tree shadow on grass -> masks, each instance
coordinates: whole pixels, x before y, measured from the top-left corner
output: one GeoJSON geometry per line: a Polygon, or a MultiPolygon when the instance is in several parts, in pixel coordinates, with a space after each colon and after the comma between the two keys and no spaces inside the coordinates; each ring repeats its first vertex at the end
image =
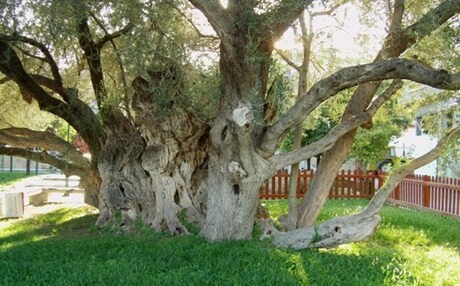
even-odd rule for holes
{"type": "Polygon", "coordinates": [[[0,253],[0,284],[5,285],[164,285],[383,285],[384,274],[379,270],[371,271],[375,266],[374,257],[352,256],[314,251],[298,252],[277,249],[265,244],[253,241],[245,242],[230,242],[209,244],[197,237],[175,237],[168,240],[153,241],[146,237],[108,236],[88,237],[80,239],[66,239],[60,240],[50,239],[18,245],[0,253]],[[355,265],[363,268],[357,271],[355,265]]]}
{"type": "Polygon", "coordinates": [[[385,274],[382,270],[386,263],[385,259],[378,260],[376,254],[360,255],[348,255],[332,251],[311,251],[297,252],[275,248],[266,242],[252,241],[231,241],[211,244],[196,236],[179,237],[142,235],[116,235],[91,231],[96,215],[89,215],[61,222],[68,214],[64,209],[48,214],[46,218],[36,219],[28,225],[38,223],[37,228],[23,230],[2,239],[2,243],[15,241],[19,243],[0,250],[0,285],[7,285],[171,285],[384,285],[385,274]],[[80,232],[88,232],[87,236],[80,237],[80,232]],[[57,235],[48,235],[54,228],[57,235]],[[33,239],[44,235],[43,239],[33,239]]]}
{"type": "Polygon", "coordinates": [[[174,237],[163,235],[115,235],[109,232],[95,232],[93,226],[97,215],[88,215],[68,220],[69,210],[59,210],[42,217],[37,217],[17,227],[16,232],[0,237],[0,285],[126,285],[322,285],[393,285],[399,283],[414,284],[414,277],[404,269],[405,259],[395,249],[378,244],[372,239],[368,242],[348,245],[332,250],[310,250],[299,252],[274,248],[268,242],[250,241],[231,241],[211,244],[196,236],[174,237]]]}
{"type": "Polygon", "coordinates": [[[86,208],[61,208],[45,214],[36,215],[34,217],[16,222],[9,226],[2,229],[0,235],[0,246],[9,244],[13,245],[23,243],[32,242],[57,237],[61,238],[78,237],[91,234],[91,229],[90,225],[94,225],[97,218],[97,214],[93,214],[86,208]]]}

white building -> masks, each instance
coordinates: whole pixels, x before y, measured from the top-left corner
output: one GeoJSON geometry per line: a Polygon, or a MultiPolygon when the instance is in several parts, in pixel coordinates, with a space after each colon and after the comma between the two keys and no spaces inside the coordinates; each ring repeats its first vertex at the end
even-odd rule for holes
{"type": "MultiPolygon", "coordinates": [[[[451,127],[460,125],[460,111],[458,106],[454,101],[444,100],[421,106],[416,113],[416,117],[412,125],[402,133],[401,137],[394,140],[389,145],[394,147],[397,157],[409,157],[414,158],[422,155],[434,148],[438,142],[437,135],[435,130],[441,131],[451,127]],[[424,128],[424,119],[429,117],[434,118],[436,129],[429,132],[433,134],[428,134],[424,128]]],[[[433,176],[456,177],[460,175],[451,169],[440,169],[437,159],[436,160],[414,171],[415,174],[420,174],[433,176]]],[[[425,86],[405,94],[402,102],[406,102],[418,99],[427,96],[439,96],[441,91],[425,86]]]]}

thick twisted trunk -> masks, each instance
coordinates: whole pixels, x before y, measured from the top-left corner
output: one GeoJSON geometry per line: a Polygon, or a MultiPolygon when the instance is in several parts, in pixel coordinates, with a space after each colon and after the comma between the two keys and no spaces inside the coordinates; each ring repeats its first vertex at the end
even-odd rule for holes
{"type": "Polygon", "coordinates": [[[204,222],[206,192],[199,183],[203,178],[204,172],[200,170],[205,161],[206,153],[198,147],[185,151],[181,149],[179,141],[174,141],[172,137],[164,138],[164,142],[145,140],[138,132],[110,137],[99,160],[99,171],[102,181],[99,199],[100,214],[97,224],[102,227],[115,219],[116,223],[129,229],[130,225],[136,220],[140,220],[146,224],[150,225],[157,231],[165,231],[175,234],[187,234],[188,230],[179,219],[178,215],[181,210],[185,210],[188,221],[200,226],[204,222]]]}
{"type": "Polygon", "coordinates": [[[85,173],[80,175],[80,187],[85,190],[85,203],[95,207],[99,207],[99,193],[101,185],[101,179],[98,170],[91,168],[86,171],[85,173]]]}
{"type": "MultiPolygon", "coordinates": [[[[258,194],[260,186],[274,172],[267,161],[258,154],[255,149],[263,128],[262,122],[266,106],[252,103],[263,103],[265,99],[271,48],[267,43],[262,42],[256,54],[248,49],[248,39],[243,37],[232,39],[223,39],[221,46],[220,70],[222,79],[223,92],[220,104],[219,115],[215,120],[210,132],[211,140],[208,186],[207,214],[205,224],[200,234],[210,241],[215,241],[231,239],[249,239],[252,235],[253,226],[258,204],[258,194]],[[259,61],[254,61],[252,57],[258,57],[259,61]]],[[[247,31],[238,31],[243,35],[247,31]]]]}
{"type": "Polygon", "coordinates": [[[161,71],[160,77],[153,73],[150,82],[140,77],[134,80],[133,85],[136,91],[132,106],[136,112],[135,126],[119,113],[115,113],[106,125],[108,126],[108,139],[98,160],[98,166],[102,181],[100,196],[100,215],[97,224],[103,226],[117,218],[115,222],[128,229],[133,221],[139,220],[151,226],[157,231],[165,231],[175,234],[187,234],[188,230],[178,216],[184,209],[187,221],[202,226],[206,212],[206,186],[202,183],[206,178],[206,166],[208,143],[206,126],[177,104],[171,90],[179,90],[178,86],[172,89],[166,89],[175,85],[175,78],[168,77],[161,71]],[[172,96],[169,98],[162,98],[158,101],[157,96],[172,96]]]}
{"type": "Polygon", "coordinates": [[[200,234],[210,241],[216,241],[230,239],[247,239],[251,238],[258,202],[258,195],[260,186],[271,174],[268,163],[264,160],[253,150],[251,145],[240,144],[251,136],[248,132],[252,123],[251,111],[246,105],[234,110],[230,121],[223,116],[220,119],[221,124],[216,124],[211,133],[212,141],[209,170],[208,185],[208,210],[204,227],[200,234]]]}

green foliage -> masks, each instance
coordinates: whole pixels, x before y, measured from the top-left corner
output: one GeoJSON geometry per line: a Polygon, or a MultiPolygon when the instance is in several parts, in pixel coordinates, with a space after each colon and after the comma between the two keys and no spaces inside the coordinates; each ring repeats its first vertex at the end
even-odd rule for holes
{"type": "Polygon", "coordinates": [[[437,161],[439,174],[441,176],[455,177],[460,178],[460,164],[458,163],[460,160],[460,144],[451,144],[444,154],[441,155],[437,161]],[[450,173],[448,173],[444,170],[450,170],[450,173]]]}
{"type": "Polygon", "coordinates": [[[387,152],[387,148],[391,140],[401,135],[402,131],[409,126],[411,116],[410,109],[405,105],[398,104],[396,100],[392,99],[387,102],[377,113],[374,117],[372,128],[368,129],[359,128],[356,135],[349,157],[364,165],[378,162],[385,158],[387,152]]]}
{"type": "MultiPolygon", "coordinates": [[[[460,281],[457,267],[460,262],[459,246],[460,221],[431,214],[388,207],[382,210],[383,220],[375,235],[369,241],[344,245],[334,249],[310,250],[299,252],[274,248],[266,242],[252,241],[233,241],[209,244],[195,235],[174,237],[163,235],[159,236],[152,232],[139,232],[135,235],[119,235],[95,231],[93,227],[96,217],[89,208],[63,209],[18,222],[0,231],[0,284],[5,285],[88,285],[92,284],[109,285],[321,285],[457,285],[460,281]]],[[[321,216],[321,221],[334,216],[354,213],[364,209],[367,200],[329,200],[321,216]]],[[[287,201],[265,201],[271,214],[287,209],[287,201]]]]}
{"type": "MultiPolygon", "coordinates": [[[[313,124],[307,128],[304,127],[302,137],[302,146],[305,146],[317,141],[327,134],[336,124],[327,117],[327,108],[323,107],[320,114],[309,123],[313,124]]],[[[286,136],[282,142],[280,146],[280,150],[286,152],[291,151],[294,139],[294,130],[291,130],[286,136]]]]}
{"type": "Polygon", "coordinates": [[[196,116],[204,121],[209,121],[217,115],[221,94],[220,81],[220,77],[218,71],[215,67],[206,70],[200,71],[190,70],[187,74],[187,80],[184,80],[184,88],[186,96],[181,98],[183,104],[189,111],[193,112],[196,116]]]}
{"type": "Polygon", "coordinates": [[[0,85],[0,128],[19,127],[29,128],[35,130],[44,130],[50,123],[53,120],[54,116],[48,115],[44,115],[39,109],[38,105],[34,102],[28,103],[22,99],[18,89],[12,84],[6,83],[0,85]]]}
{"type": "Polygon", "coordinates": [[[352,149],[350,153],[350,158],[354,159],[362,164],[366,164],[373,163],[380,161],[385,158],[387,152],[387,148],[389,143],[391,139],[397,137],[401,132],[401,130],[384,122],[379,121],[374,123],[372,129],[365,129],[359,128],[354,141],[352,149]]]}

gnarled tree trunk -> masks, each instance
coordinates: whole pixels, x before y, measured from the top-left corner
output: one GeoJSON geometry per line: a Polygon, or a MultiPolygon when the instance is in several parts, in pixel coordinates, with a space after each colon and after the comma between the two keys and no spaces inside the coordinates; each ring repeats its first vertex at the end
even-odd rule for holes
{"type": "Polygon", "coordinates": [[[171,99],[167,106],[159,106],[155,99],[155,83],[153,77],[150,83],[139,77],[133,82],[136,92],[132,106],[136,113],[135,126],[129,123],[122,115],[113,117],[107,141],[100,156],[98,165],[102,181],[100,196],[100,215],[97,224],[103,226],[117,217],[122,219],[116,223],[129,228],[133,221],[140,220],[151,226],[157,231],[167,231],[173,234],[187,234],[188,230],[179,218],[179,213],[184,210],[188,221],[202,227],[206,211],[206,185],[202,183],[206,177],[207,150],[209,145],[206,132],[208,128],[171,99]]]}
{"type": "Polygon", "coordinates": [[[237,140],[250,140],[249,127],[252,123],[250,109],[246,106],[234,109],[232,117],[219,116],[220,123],[215,125],[211,133],[212,141],[212,146],[210,157],[208,184],[208,211],[205,225],[200,234],[208,240],[213,241],[231,239],[247,239],[251,237],[258,203],[259,188],[263,182],[271,174],[267,163],[254,151],[250,145],[238,144],[237,140]]]}

